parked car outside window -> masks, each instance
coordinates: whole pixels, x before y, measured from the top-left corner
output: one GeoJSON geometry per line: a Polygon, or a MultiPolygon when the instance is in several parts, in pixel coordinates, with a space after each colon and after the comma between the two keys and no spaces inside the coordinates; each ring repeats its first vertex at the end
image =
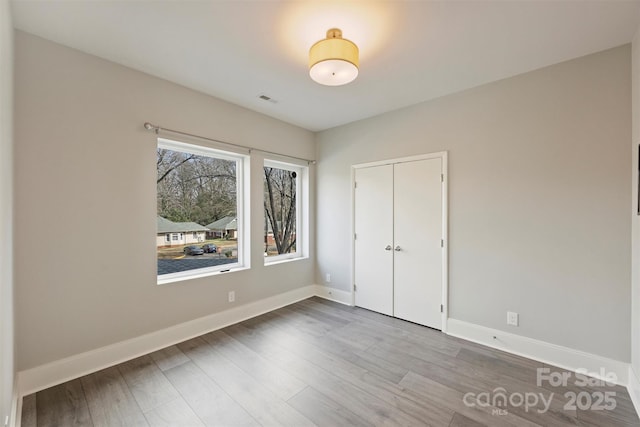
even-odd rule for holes
{"type": "Polygon", "coordinates": [[[212,244],[205,244],[200,248],[206,253],[215,253],[217,252],[217,248],[216,245],[212,244]]]}
{"type": "Polygon", "coordinates": [[[186,246],[184,249],[184,253],[187,255],[203,255],[204,253],[203,249],[199,248],[196,246],[190,245],[192,246],[186,246]]]}

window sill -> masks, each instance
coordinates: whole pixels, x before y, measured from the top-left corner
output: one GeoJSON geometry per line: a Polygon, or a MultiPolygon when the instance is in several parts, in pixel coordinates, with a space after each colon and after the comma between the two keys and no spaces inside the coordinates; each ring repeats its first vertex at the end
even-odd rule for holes
{"type": "Polygon", "coordinates": [[[267,259],[265,259],[264,265],[267,266],[282,264],[292,262],[303,260],[307,260],[310,258],[307,256],[299,256],[299,257],[283,259],[275,260],[271,261],[267,261],[267,259]]]}
{"type": "Polygon", "coordinates": [[[228,270],[206,271],[190,274],[186,274],[182,276],[178,276],[167,278],[157,278],[157,285],[162,285],[174,283],[178,282],[182,282],[190,280],[213,276],[224,275],[251,269],[247,266],[240,267],[232,268],[228,270]]]}

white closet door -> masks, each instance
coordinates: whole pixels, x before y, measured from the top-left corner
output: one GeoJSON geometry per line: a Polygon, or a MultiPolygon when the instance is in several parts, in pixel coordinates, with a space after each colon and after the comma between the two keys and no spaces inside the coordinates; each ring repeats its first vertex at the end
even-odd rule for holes
{"type": "Polygon", "coordinates": [[[355,246],[355,282],[356,286],[355,305],[388,315],[393,315],[393,252],[391,248],[393,241],[393,164],[374,167],[357,169],[355,173],[356,186],[355,193],[355,231],[356,235],[355,246]]]}
{"type": "Polygon", "coordinates": [[[394,316],[403,319],[438,329],[442,329],[442,324],[440,307],[442,300],[442,250],[441,246],[442,230],[442,185],[441,178],[442,170],[441,159],[430,159],[394,164],[394,316]]]}

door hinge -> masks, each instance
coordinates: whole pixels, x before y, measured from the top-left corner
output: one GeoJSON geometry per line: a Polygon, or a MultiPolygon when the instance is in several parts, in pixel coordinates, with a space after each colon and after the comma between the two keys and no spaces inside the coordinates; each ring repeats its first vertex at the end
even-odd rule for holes
{"type": "Polygon", "coordinates": [[[440,309],[441,313],[443,313],[444,308],[442,303],[440,307],[441,311],[440,309]]]}
{"type": "Polygon", "coordinates": [[[441,182],[444,182],[444,174],[441,174],[441,182]]]}
{"type": "Polygon", "coordinates": [[[354,188],[357,188],[357,182],[354,182],[354,188]]]}
{"type": "Polygon", "coordinates": [[[353,290],[356,291],[357,291],[357,287],[355,283],[353,286],[353,290]]]}
{"type": "Polygon", "coordinates": [[[444,245],[444,241],[445,240],[441,239],[441,246],[443,249],[444,245]]]}
{"type": "Polygon", "coordinates": [[[354,240],[357,240],[357,233],[354,233],[354,240]]]}

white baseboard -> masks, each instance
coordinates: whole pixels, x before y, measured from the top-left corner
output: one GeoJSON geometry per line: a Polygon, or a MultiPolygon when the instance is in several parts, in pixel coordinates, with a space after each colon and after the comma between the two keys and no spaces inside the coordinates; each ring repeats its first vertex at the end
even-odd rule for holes
{"type": "Polygon", "coordinates": [[[291,291],[200,318],[141,336],[56,361],[24,371],[18,372],[18,383],[19,397],[24,396],[103,369],[201,335],[260,315],[310,297],[316,295],[316,288],[314,284],[291,291]]]}
{"type": "Polygon", "coordinates": [[[640,414],[640,377],[637,372],[636,373],[631,365],[629,367],[628,391],[634,405],[637,413],[640,414]]]}
{"type": "Polygon", "coordinates": [[[350,292],[330,287],[323,285],[314,285],[315,287],[316,296],[329,300],[351,306],[353,306],[353,300],[352,295],[350,292]]]}
{"type": "Polygon", "coordinates": [[[585,370],[592,376],[596,378],[610,380],[601,375],[602,371],[606,374],[614,373],[617,378],[616,384],[627,386],[629,374],[629,364],[589,353],[517,335],[450,318],[448,322],[448,334],[460,338],[517,355],[536,360],[574,372],[580,369],[585,370]]]}

